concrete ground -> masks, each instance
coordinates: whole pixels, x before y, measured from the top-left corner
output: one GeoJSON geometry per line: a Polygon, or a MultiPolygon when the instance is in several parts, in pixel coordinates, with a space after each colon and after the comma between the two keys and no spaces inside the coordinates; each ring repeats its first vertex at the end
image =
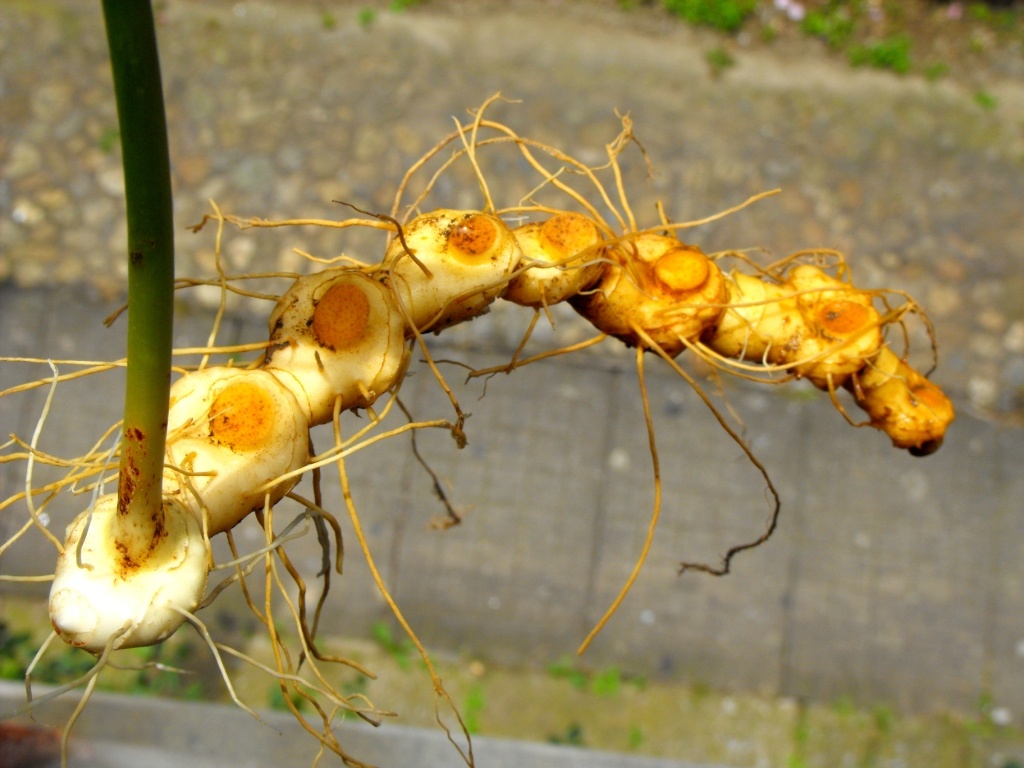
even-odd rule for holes
{"type": "MultiPolygon", "coordinates": [[[[584,659],[596,669],[613,663],[634,674],[816,701],[884,702],[908,710],[998,711],[1009,725],[1024,725],[1024,531],[1021,508],[1024,436],[1017,425],[1024,374],[1024,217],[1024,100],[1016,83],[993,82],[1000,108],[983,111],[966,88],[751,51],[719,79],[709,76],[703,56],[709,39],[677,24],[621,25],[590,6],[524,6],[477,15],[443,5],[358,22],[359,4],[339,4],[328,26],[319,5],[245,3],[217,6],[173,1],[162,6],[160,32],[174,161],[181,275],[210,274],[214,234],[183,232],[216,203],[238,215],[340,217],[336,199],[388,211],[404,168],[453,127],[452,119],[499,90],[520,103],[497,105],[494,116],[595,163],[627,110],[657,170],[649,180],[637,156],[626,170],[633,208],[647,224],[660,197],[672,219],[701,218],[775,186],[780,195],[687,234],[707,249],[762,248],[776,257],[802,247],[837,247],[848,254],[858,283],[907,289],[933,314],[941,359],[934,380],[953,395],[960,414],[941,452],[921,460],[895,452],[877,432],[850,429],[823,396],[798,385],[767,389],[729,383],[727,393],[784,504],[779,530],[766,546],[738,558],[726,579],[674,574],[680,559],[717,560],[726,547],[759,535],[768,511],[762,480],[686,385],[660,365],[648,371],[665,485],[665,505],[653,552],[632,593],[584,659]]],[[[352,458],[353,488],[373,549],[399,605],[429,647],[501,662],[543,665],[573,650],[616,594],[638,554],[653,502],[646,440],[631,358],[610,346],[516,371],[457,391],[468,412],[469,447],[458,453],[443,434],[423,434],[418,447],[468,512],[464,524],[442,534],[427,526],[442,511],[406,444],[392,440],[352,458]]],[[[120,355],[119,334],[98,324],[123,290],[120,169],[101,21],[92,5],[48,2],[5,7],[0,23],[3,131],[0,146],[0,355],[112,360],[120,355]]],[[[370,239],[306,228],[230,235],[224,249],[231,271],[297,270],[303,265],[293,248],[324,256],[376,247],[370,239]]],[[[116,375],[63,388],[49,422],[64,427],[60,441],[45,431],[40,445],[65,454],[89,446],[120,411],[116,375]]],[[[436,339],[436,355],[480,367],[507,360],[528,319],[508,307],[436,339]]],[[[353,547],[337,604],[320,628],[327,633],[363,635],[386,611],[353,547]]],[[[177,346],[204,343],[216,293],[199,291],[182,301],[177,346]]],[[[30,435],[45,392],[0,399],[2,431],[30,435]]],[[[235,300],[222,341],[259,340],[266,333],[258,302],[235,300]]],[[[450,413],[437,385],[421,370],[402,391],[419,418],[450,413]]],[[[494,194],[511,203],[530,189],[520,165],[497,161],[486,169],[494,194]]],[[[438,188],[439,205],[480,205],[471,177],[438,188]]],[[[48,549],[4,553],[3,571],[33,571],[48,549]]],[[[45,366],[0,365],[0,389],[47,373],[45,366]]],[[[223,600],[207,619],[224,632],[238,631],[245,617],[223,600]]],[[[576,339],[580,328],[568,317],[538,344],[576,339]]],[[[11,465],[0,467],[4,496],[21,483],[11,465]]],[[[324,506],[342,510],[336,482],[330,482],[324,506]]]]}
{"type": "MultiPolygon", "coordinates": [[[[184,764],[198,768],[220,768],[227,765],[274,766],[307,766],[316,754],[316,748],[289,714],[262,712],[262,723],[233,707],[195,703],[185,708],[168,701],[134,698],[98,693],[78,724],[70,763],[77,768],[130,768],[144,764],[148,768],[175,768],[184,764]]],[[[477,737],[472,744],[475,764],[492,768],[619,768],[717,768],[711,765],[599,752],[567,746],[535,744],[477,737]]],[[[337,736],[356,757],[371,764],[409,768],[428,768],[452,765],[456,754],[444,733],[437,729],[384,727],[380,734],[368,725],[350,721],[337,726],[337,736]]],[[[7,767],[55,768],[60,765],[51,732],[37,731],[36,748],[41,757],[34,762],[17,763],[11,743],[0,741],[0,755],[13,758],[7,767]]],[[[0,709],[18,702],[23,691],[17,686],[0,681],[0,709]]],[[[52,721],[68,718],[71,707],[50,706],[39,714],[52,721]]]]}

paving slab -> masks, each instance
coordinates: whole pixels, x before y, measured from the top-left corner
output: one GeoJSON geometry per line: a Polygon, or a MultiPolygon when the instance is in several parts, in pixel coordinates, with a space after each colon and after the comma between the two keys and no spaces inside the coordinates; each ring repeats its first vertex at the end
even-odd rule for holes
{"type": "MultiPolygon", "coordinates": [[[[169,701],[100,693],[95,694],[74,729],[71,744],[71,764],[78,768],[128,768],[140,765],[157,768],[187,765],[199,768],[234,768],[308,765],[316,756],[316,746],[290,715],[276,712],[260,712],[261,723],[235,707],[194,702],[185,705],[169,701]]],[[[461,764],[458,753],[442,731],[385,724],[379,728],[351,721],[337,724],[335,734],[352,756],[382,768],[433,768],[461,764]]],[[[500,739],[477,737],[472,741],[476,764],[482,768],[520,768],[525,765],[546,768],[717,768],[711,765],[500,739]]],[[[61,726],[70,714],[74,704],[63,700],[39,708],[33,726],[61,726]]],[[[7,711],[24,700],[23,686],[0,681],[0,712],[7,711]]],[[[44,758],[24,763],[35,768],[57,768],[61,760],[44,758]]],[[[340,760],[330,758],[320,764],[341,765],[340,760]]]]}

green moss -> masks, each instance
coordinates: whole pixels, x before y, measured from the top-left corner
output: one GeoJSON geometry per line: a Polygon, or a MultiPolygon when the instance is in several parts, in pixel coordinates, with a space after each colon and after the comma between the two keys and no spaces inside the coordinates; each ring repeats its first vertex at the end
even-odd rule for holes
{"type": "Polygon", "coordinates": [[[408,669],[415,647],[408,637],[396,638],[389,624],[384,621],[376,621],[370,629],[374,639],[381,648],[394,659],[395,663],[402,669],[408,669]]]}
{"type": "Polygon", "coordinates": [[[712,27],[727,32],[735,32],[756,8],[756,0],[663,0],[664,8],[692,24],[712,27]]]}
{"type": "Polygon", "coordinates": [[[466,729],[472,734],[480,733],[480,717],[486,707],[486,698],[483,683],[477,682],[470,686],[462,705],[461,712],[466,729]]]}
{"type": "Polygon", "coordinates": [[[635,725],[630,728],[627,740],[628,749],[634,751],[640,749],[644,742],[644,734],[642,729],[638,726],[635,725]]]}
{"type": "Polygon", "coordinates": [[[734,58],[729,52],[722,48],[716,48],[705,53],[705,59],[711,69],[713,75],[717,76],[723,73],[727,69],[735,65],[736,62],[734,58]]]}
{"type": "MultiPolygon", "coordinates": [[[[267,703],[270,708],[277,711],[291,711],[280,686],[276,685],[270,689],[267,703]]],[[[291,703],[297,710],[302,711],[309,705],[305,698],[296,692],[293,691],[289,693],[289,699],[291,703]]]]}
{"type": "Polygon", "coordinates": [[[894,35],[877,42],[861,45],[851,46],[849,53],[850,62],[855,66],[870,66],[876,68],[889,70],[900,74],[904,74],[910,71],[912,63],[911,51],[912,47],[912,40],[904,35],[894,35]]]}
{"type": "Polygon", "coordinates": [[[586,742],[584,736],[583,728],[579,723],[573,722],[567,726],[565,730],[560,734],[551,735],[547,739],[548,743],[561,745],[578,746],[586,746],[586,742]]]}
{"type": "Polygon", "coordinates": [[[990,111],[994,109],[998,106],[998,99],[986,90],[980,90],[974,93],[974,102],[983,109],[990,111]]]}
{"type": "MultiPolygon", "coordinates": [[[[32,679],[37,682],[55,684],[60,684],[85,674],[95,663],[95,659],[90,654],[59,643],[51,644],[51,651],[40,658],[33,669],[32,679]]],[[[0,679],[19,680],[24,678],[40,644],[39,639],[30,631],[23,629],[13,629],[4,621],[0,621],[0,679]]]]}
{"type": "Polygon", "coordinates": [[[588,683],[588,679],[586,673],[578,669],[569,657],[561,657],[560,659],[548,665],[547,671],[550,676],[555,678],[568,680],[573,687],[578,690],[586,690],[588,683]]]}
{"type": "Polygon", "coordinates": [[[105,154],[109,154],[119,147],[120,135],[118,129],[113,126],[109,126],[103,129],[97,142],[99,149],[105,154]]]}
{"type": "Polygon", "coordinates": [[[593,677],[591,686],[594,693],[599,695],[610,696],[617,694],[621,690],[622,676],[617,667],[612,666],[595,674],[593,677]]]}
{"type": "Polygon", "coordinates": [[[824,9],[808,11],[801,24],[801,29],[805,34],[824,40],[829,47],[835,49],[840,49],[846,45],[852,37],[855,27],[855,20],[854,15],[849,8],[844,5],[831,4],[824,9]]]}
{"type": "Polygon", "coordinates": [[[949,65],[944,62],[936,62],[926,66],[924,73],[926,79],[932,82],[940,79],[948,74],[949,70],[949,65]]]}

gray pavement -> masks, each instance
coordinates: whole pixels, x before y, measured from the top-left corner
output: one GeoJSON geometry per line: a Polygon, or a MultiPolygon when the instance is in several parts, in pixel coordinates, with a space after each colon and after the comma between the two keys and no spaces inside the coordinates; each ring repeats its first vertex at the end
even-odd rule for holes
{"type": "MultiPolygon", "coordinates": [[[[1024,528],[1021,509],[1024,435],[1015,424],[1024,376],[1023,161],[1020,96],[996,83],[1002,109],[984,113],[957,84],[935,84],[750,56],[717,81],[708,77],[695,33],[680,28],[619,28],[577,9],[470,16],[429,10],[383,15],[365,29],[339,11],[337,27],[325,30],[320,13],[299,4],[206,5],[166,3],[160,32],[176,174],[176,214],[181,227],[199,220],[212,196],[225,211],[270,217],[339,215],[332,198],[386,211],[405,166],[453,126],[451,120],[498,90],[523,102],[496,111],[513,126],[596,161],[619,125],[612,110],[629,111],[658,172],[647,184],[640,162],[627,170],[635,210],[650,222],[655,198],[664,198],[672,218],[699,218],[778,185],[783,194],[692,234],[708,250],[762,246],[777,256],[810,245],[847,251],[859,282],[909,289],[934,315],[942,357],[935,380],[951,392],[961,411],[943,450],[923,460],[896,453],[873,431],[849,429],[824,397],[799,386],[768,390],[728,383],[729,396],[784,502],[780,530],[767,546],[738,558],[729,577],[674,576],[680,559],[715,560],[727,546],[759,534],[769,511],[761,479],[682,381],[652,363],[649,375],[665,482],[665,506],[653,552],[631,595],[588,654],[587,662],[654,676],[826,701],[842,697],[921,710],[950,707],[970,712],[987,699],[1024,724],[1024,528]]],[[[442,534],[426,528],[441,511],[407,445],[392,440],[352,458],[354,489],[371,544],[404,611],[429,646],[512,662],[546,663],[571,651],[610,602],[636,557],[650,516],[651,488],[646,439],[630,358],[608,347],[516,371],[458,392],[469,412],[469,447],[458,453],[443,434],[422,434],[419,447],[469,512],[463,525],[442,534]]],[[[100,20],[91,5],[45,3],[51,14],[6,10],[1,20],[3,138],[0,148],[0,354],[110,359],[119,355],[118,336],[98,324],[121,290],[119,157],[106,149],[114,119],[100,20]]],[[[322,256],[373,246],[368,240],[307,229],[233,237],[225,246],[232,270],[297,269],[293,246],[322,256]]],[[[71,437],[61,452],[87,447],[120,410],[116,378],[66,387],[50,420],[71,437]]],[[[479,366],[506,361],[527,319],[505,308],[437,339],[436,354],[479,366]]],[[[386,613],[353,549],[337,607],[323,622],[324,632],[360,633],[386,613]]],[[[201,291],[182,303],[178,346],[205,340],[213,295],[201,291]]],[[[403,390],[416,415],[449,414],[437,385],[421,370],[403,390]]],[[[3,432],[29,433],[42,404],[43,392],[0,405],[3,432]]],[[[209,274],[213,233],[179,237],[182,274],[209,274]]],[[[252,302],[236,301],[224,341],[261,339],[266,330],[252,302]]],[[[520,167],[497,165],[493,189],[512,198],[528,189],[520,167]]],[[[438,193],[453,206],[479,204],[469,178],[438,193]]],[[[34,568],[31,554],[4,556],[4,570],[34,568]]],[[[0,388],[25,376],[23,368],[0,365],[0,388]]],[[[578,333],[568,318],[543,344],[578,333]]],[[[20,481],[8,467],[0,475],[5,495],[20,481]]],[[[330,483],[324,505],[341,511],[336,483],[330,483]]]]}
{"type": "MultiPolygon", "coordinates": [[[[276,712],[261,712],[262,723],[236,708],[194,702],[185,708],[174,702],[96,693],[75,728],[71,744],[71,764],[78,768],[175,768],[184,764],[197,768],[300,766],[311,764],[317,753],[314,743],[290,715],[276,712]]],[[[336,737],[360,760],[386,768],[440,768],[453,765],[459,759],[452,745],[441,730],[384,725],[378,729],[351,719],[337,724],[336,737]]],[[[587,750],[581,748],[477,737],[472,740],[475,764],[492,768],[650,768],[717,768],[709,765],[587,750]]],[[[42,724],[64,723],[74,705],[63,699],[41,708],[32,724],[45,734],[42,724]]],[[[22,686],[0,681],[0,712],[21,703],[24,693],[22,686]]],[[[22,764],[37,768],[58,768],[60,759],[49,760],[43,755],[22,764]]],[[[0,756],[7,754],[0,743],[0,756]]]]}

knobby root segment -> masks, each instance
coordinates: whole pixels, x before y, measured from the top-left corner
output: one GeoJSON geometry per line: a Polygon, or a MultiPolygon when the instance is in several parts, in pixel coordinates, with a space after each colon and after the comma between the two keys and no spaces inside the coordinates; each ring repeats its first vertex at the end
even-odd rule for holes
{"type": "Polygon", "coordinates": [[[91,674],[68,685],[91,688],[116,649],[161,642],[183,622],[192,625],[212,650],[230,696],[241,706],[223,661],[225,653],[269,674],[303,729],[348,765],[364,765],[337,740],[331,725],[349,714],[377,724],[394,713],[375,707],[365,695],[343,695],[332,682],[325,665],[340,663],[372,679],[372,672],[319,646],[318,634],[333,579],[343,572],[343,525],[323,506],[320,472],[335,464],[350,527],[377,590],[424,660],[435,692],[435,717],[466,764],[474,764],[469,732],[427,653],[378,570],[349,486],[346,458],[392,437],[409,434],[414,457],[425,469],[445,513],[432,526],[446,530],[464,518],[415,440],[420,429],[446,429],[460,449],[468,443],[467,416],[439,366],[431,349],[428,337],[485,314],[500,300],[524,307],[525,332],[508,362],[467,372],[469,378],[493,376],[612,340],[632,347],[652,464],[654,500],[642,548],[623,586],[578,648],[582,654],[608,623],[632,589],[654,542],[664,493],[645,369],[648,353],[691,386],[765,480],[771,510],[761,535],[727,549],[718,564],[683,562],[679,569],[725,575],[736,555],[764,543],[776,529],[781,501],[765,470],[725,414],[676,358],[688,350],[712,372],[764,384],[804,378],[825,392],[850,424],[880,429],[898,447],[923,456],[938,448],[955,413],[947,396],[910,362],[911,321],[921,322],[936,353],[933,330],[924,310],[902,291],[858,288],[842,254],[828,249],[803,250],[764,266],[745,251],[707,253],[690,240],[690,231],[778,194],[773,189],[699,220],[673,221],[659,202],[656,222],[640,224],[627,195],[628,163],[651,164],[627,114],[597,165],[589,165],[490,117],[508,101],[499,94],[489,99],[411,166],[399,183],[390,212],[371,212],[343,203],[359,215],[343,219],[300,217],[276,221],[225,215],[216,204],[193,230],[215,221],[215,275],[177,279],[177,291],[216,288],[220,299],[206,346],[177,350],[163,461],[164,507],[131,546],[117,546],[110,491],[122,453],[114,438],[124,429],[116,423],[81,456],[66,458],[47,450],[44,425],[58,387],[121,368],[124,362],[0,358],[4,365],[49,366],[49,374],[0,392],[11,399],[48,387],[42,415],[30,440],[15,436],[0,447],[0,463],[24,462],[25,486],[0,504],[0,513],[24,507],[26,519],[0,547],[0,554],[41,535],[59,557],[55,576],[0,575],[0,580],[51,580],[51,618],[60,637],[100,658],[91,674]],[[367,260],[346,254],[316,255],[295,249],[308,263],[308,273],[228,274],[220,258],[226,224],[240,230],[286,227],[362,228],[380,234],[380,249],[367,260]],[[266,658],[219,643],[196,613],[236,587],[269,640],[266,658]],[[416,349],[452,410],[417,422],[399,395],[416,349]],[[555,306],[566,302],[597,334],[558,349],[535,349],[535,331],[543,316],[555,328],[555,306]],[[267,309],[267,336],[226,346],[219,339],[230,301],[256,302],[267,309]],[[61,538],[50,532],[48,520],[62,498],[76,492],[91,499],[61,538]],[[467,170],[476,183],[476,206],[454,208],[439,198],[456,173],[467,170]],[[296,539],[313,534],[320,549],[319,570],[311,576],[288,551],[296,539]],[[249,517],[263,529],[261,542],[242,552],[233,530],[249,517]],[[495,185],[488,169],[495,158],[502,167],[526,167],[531,178],[495,185]],[[216,563],[210,539],[223,533],[231,559],[216,563]],[[322,454],[313,450],[316,428],[330,426],[332,441],[322,454]],[[304,475],[313,478],[312,500],[295,491],[304,475]],[[850,415],[843,400],[857,404],[867,415],[860,422],[850,415]],[[396,404],[407,422],[393,427],[388,415],[396,404]]]}
{"type": "Polygon", "coordinates": [[[113,649],[153,645],[168,638],[183,622],[180,611],[193,611],[199,604],[206,586],[209,562],[206,540],[200,521],[181,502],[165,499],[161,536],[147,553],[147,560],[140,562],[127,558],[115,533],[119,501],[114,493],[99,499],[70,525],[50,591],[49,609],[52,625],[62,639],[71,645],[97,654],[113,641],[113,649]]]}

